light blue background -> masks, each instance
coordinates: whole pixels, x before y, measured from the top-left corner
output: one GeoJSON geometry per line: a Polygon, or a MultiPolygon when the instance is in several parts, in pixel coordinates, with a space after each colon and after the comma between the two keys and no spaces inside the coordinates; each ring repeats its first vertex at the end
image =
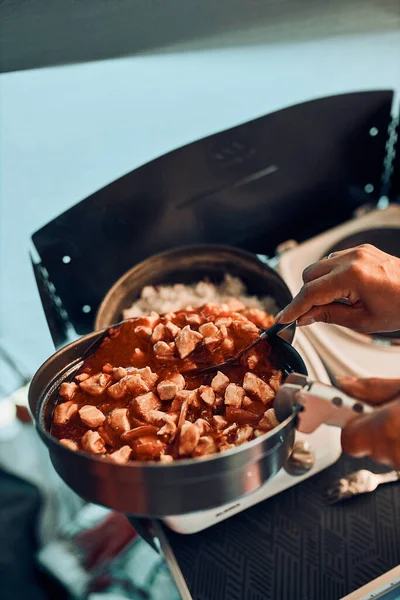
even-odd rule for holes
{"type": "MultiPolygon", "coordinates": [[[[400,40],[399,23],[391,13],[377,11],[378,33],[345,34],[340,32],[340,24],[345,15],[330,15],[338,20],[338,34],[324,39],[280,43],[276,41],[268,43],[262,29],[228,36],[216,45],[212,39],[196,47],[186,44],[154,54],[94,63],[1,75],[0,138],[1,181],[0,270],[0,312],[1,318],[0,341],[33,372],[53,350],[28,257],[31,233],[78,201],[130,170],[172,149],[204,136],[289,105],[326,95],[369,89],[400,89],[400,40]]],[[[374,15],[369,14],[368,19],[373,23],[374,15]]]]}

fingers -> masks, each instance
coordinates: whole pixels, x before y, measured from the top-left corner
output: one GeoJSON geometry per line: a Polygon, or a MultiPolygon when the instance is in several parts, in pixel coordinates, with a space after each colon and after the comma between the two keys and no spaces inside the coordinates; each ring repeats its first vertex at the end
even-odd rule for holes
{"type": "Polygon", "coordinates": [[[332,302],[332,303],[321,306],[314,307],[298,319],[297,324],[300,326],[304,326],[309,325],[315,322],[322,322],[339,325],[357,330],[362,326],[365,311],[363,307],[355,306],[351,306],[336,302],[332,302]]]}
{"type": "Polygon", "coordinates": [[[312,264],[306,268],[303,272],[302,277],[304,283],[308,283],[331,272],[337,263],[330,257],[327,257],[313,264],[312,264]]]}
{"type": "Polygon", "coordinates": [[[391,379],[369,378],[360,379],[353,377],[345,377],[336,377],[336,380],[341,389],[350,395],[362,400],[365,400],[373,404],[379,404],[393,399],[400,395],[400,379],[391,379]]]}
{"type": "Polygon", "coordinates": [[[317,279],[305,284],[297,295],[287,307],[277,315],[277,320],[282,323],[286,323],[297,320],[302,316],[309,312],[315,306],[323,306],[331,303],[338,298],[344,297],[347,298],[350,294],[349,288],[343,286],[343,284],[335,273],[330,273],[317,279]]]}
{"type": "Polygon", "coordinates": [[[351,455],[358,457],[368,456],[378,462],[400,468],[400,400],[395,400],[389,404],[376,410],[374,413],[353,419],[344,429],[342,433],[342,446],[345,452],[351,455]]]}

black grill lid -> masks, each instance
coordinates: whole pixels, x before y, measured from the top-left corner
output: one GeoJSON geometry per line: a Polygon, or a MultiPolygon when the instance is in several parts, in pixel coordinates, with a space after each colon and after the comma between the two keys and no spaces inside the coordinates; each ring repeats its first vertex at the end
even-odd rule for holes
{"type": "MultiPolygon", "coordinates": [[[[82,201],[33,234],[33,241],[56,299],[55,312],[63,307],[76,331],[82,334],[92,330],[96,311],[105,293],[122,274],[138,262],[157,252],[181,245],[197,243],[224,243],[272,256],[277,245],[290,238],[302,241],[350,218],[355,208],[368,202],[377,202],[379,195],[393,92],[388,90],[347,94],[319,99],[290,107],[200,140],[171,152],[133,171],[82,201]]],[[[52,333],[59,346],[60,333],[52,333]]]]}

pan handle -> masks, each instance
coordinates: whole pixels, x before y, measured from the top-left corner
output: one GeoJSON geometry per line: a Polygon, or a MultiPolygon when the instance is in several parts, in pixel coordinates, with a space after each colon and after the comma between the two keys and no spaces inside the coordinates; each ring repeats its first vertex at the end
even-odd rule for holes
{"type": "Polygon", "coordinates": [[[304,433],[313,433],[321,424],[325,424],[344,428],[349,421],[362,415],[371,413],[375,410],[366,404],[349,396],[337,388],[318,382],[309,381],[304,375],[292,374],[287,379],[285,383],[278,392],[274,404],[275,412],[279,421],[287,418],[292,412],[297,412],[297,429],[304,433]]]}

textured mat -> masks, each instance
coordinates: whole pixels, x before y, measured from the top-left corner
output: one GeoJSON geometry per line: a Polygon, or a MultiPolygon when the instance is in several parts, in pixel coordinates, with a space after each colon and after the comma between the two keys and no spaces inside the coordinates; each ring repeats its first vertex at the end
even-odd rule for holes
{"type": "Polygon", "coordinates": [[[334,466],[310,479],[218,525],[197,534],[185,536],[166,530],[167,536],[194,600],[337,600],[396,566],[400,563],[400,484],[382,486],[375,492],[332,506],[325,506],[322,497],[325,490],[334,479],[364,467],[378,472],[380,468],[366,460],[356,460],[343,457],[334,466]]]}

